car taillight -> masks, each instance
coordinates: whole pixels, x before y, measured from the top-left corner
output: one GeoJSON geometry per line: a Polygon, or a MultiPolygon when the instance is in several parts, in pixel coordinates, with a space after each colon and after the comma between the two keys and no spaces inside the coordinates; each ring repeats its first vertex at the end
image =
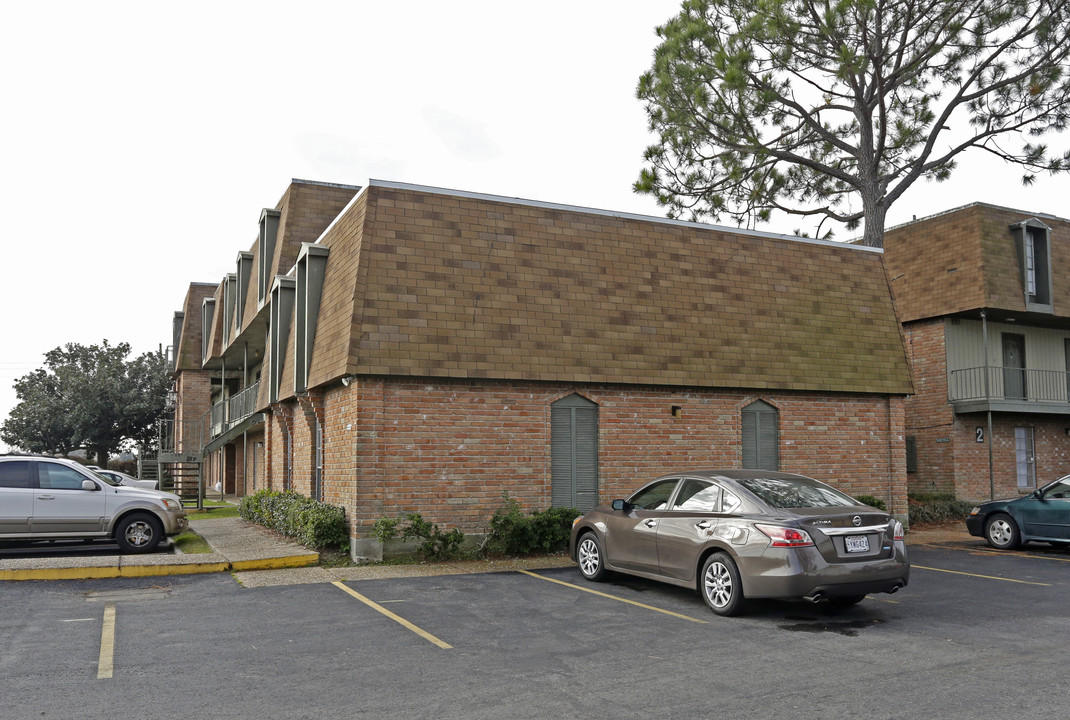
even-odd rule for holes
{"type": "Polygon", "coordinates": [[[902,523],[898,521],[894,521],[893,534],[893,540],[904,540],[905,536],[905,532],[902,523]]]}
{"type": "Polygon", "coordinates": [[[806,531],[788,527],[758,524],[754,526],[771,540],[771,547],[805,547],[814,545],[812,538],[806,531]]]}

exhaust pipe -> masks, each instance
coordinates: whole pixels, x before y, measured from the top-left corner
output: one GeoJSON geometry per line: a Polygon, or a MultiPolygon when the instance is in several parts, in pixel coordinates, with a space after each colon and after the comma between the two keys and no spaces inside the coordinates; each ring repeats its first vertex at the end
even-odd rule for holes
{"type": "Polygon", "coordinates": [[[904,585],[901,583],[897,583],[896,585],[891,588],[888,592],[889,594],[893,594],[899,591],[904,585]]]}
{"type": "Polygon", "coordinates": [[[824,592],[817,592],[812,595],[806,596],[805,595],[803,599],[808,601],[814,604],[819,604],[826,601],[827,599],[824,592]]]}

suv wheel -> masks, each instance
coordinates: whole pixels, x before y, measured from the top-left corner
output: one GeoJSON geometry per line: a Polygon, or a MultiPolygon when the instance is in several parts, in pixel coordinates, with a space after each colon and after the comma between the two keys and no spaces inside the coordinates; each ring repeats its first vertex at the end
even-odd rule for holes
{"type": "Polygon", "coordinates": [[[125,553],[145,553],[154,549],[162,539],[163,533],[161,523],[155,516],[145,513],[134,513],[122,519],[116,528],[115,540],[121,551],[125,553]]]}

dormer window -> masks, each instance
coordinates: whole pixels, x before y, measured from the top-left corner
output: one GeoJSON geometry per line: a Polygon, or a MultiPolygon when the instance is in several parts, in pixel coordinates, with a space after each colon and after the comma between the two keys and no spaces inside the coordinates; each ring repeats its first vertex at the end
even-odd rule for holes
{"type": "Polygon", "coordinates": [[[263,304],[267,296],[271,291],[272,276],[271,275],[280,215],[280,211],[266,208],[261,212],[258,248],[258,303],[263,304]]]}
{"type": "Polygon", "coordinates": [[[1030,311],[1053,313],[1050,241],[1050,228],[1035,218],[1011,226],[1019,256],[1026,309],[1030,311]]]}
{"type": "Polygon", "coordinates": [[[208,360],[210,335],[215,311],[215,298],[205,298],[202,304],[201,360],[202,365],[208,360]]]}
{"type": "Polygon", "coordinates": [[[284,365],[294,301],[295,279],[278,275],[275,280],[271,293],[271,304],[269,324],[269,388],[268,392],[269,402],[273,404],[279,402],[279,388],[284,365]]]}
{"type": "Polygon", "coordinates": [[[294,390],[299,393],[307,390],[310,365],[329,248],[311,243],[303,243],[296,263],[295,334],[295,343],[294,390]]]}
{"type": "Polygon", "coordinates": [[[237,259],[237,267],[236,278],[237,282],[236,299],[236,319],[235,326],[239,335],[241,331],[244,315],[246,299],[248,295],[253,261],[253,254],[250,252],[239,252],[237,259]]]}
{"type": "Polygon", "coordinates": [[[226,347],[230,342],[233,336],[232,329],[234,325],[235,310],[236,304],[236,288],[237,284],[236,275],[232,274],[228,274],[225,279],[224,283],[223,302],[224,311],[223,318],[223,346],[226,347]]]}

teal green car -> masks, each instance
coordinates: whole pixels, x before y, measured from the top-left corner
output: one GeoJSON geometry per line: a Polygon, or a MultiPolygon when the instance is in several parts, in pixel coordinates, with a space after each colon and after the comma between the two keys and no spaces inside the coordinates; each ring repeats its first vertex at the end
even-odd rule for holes
{"type": "Polygon", "coordinates": [[[1047,542],[1059,548],[1070,548],[1070,476],[1066,476],[1037,490],[1030,494],[1016,499],[986,502],[974,507],[966,521],[967,529],[971,535],[985,538],[990,546],[1000,549],[1013,549],[1024,543],[1035,541],[1047,542]]]}

